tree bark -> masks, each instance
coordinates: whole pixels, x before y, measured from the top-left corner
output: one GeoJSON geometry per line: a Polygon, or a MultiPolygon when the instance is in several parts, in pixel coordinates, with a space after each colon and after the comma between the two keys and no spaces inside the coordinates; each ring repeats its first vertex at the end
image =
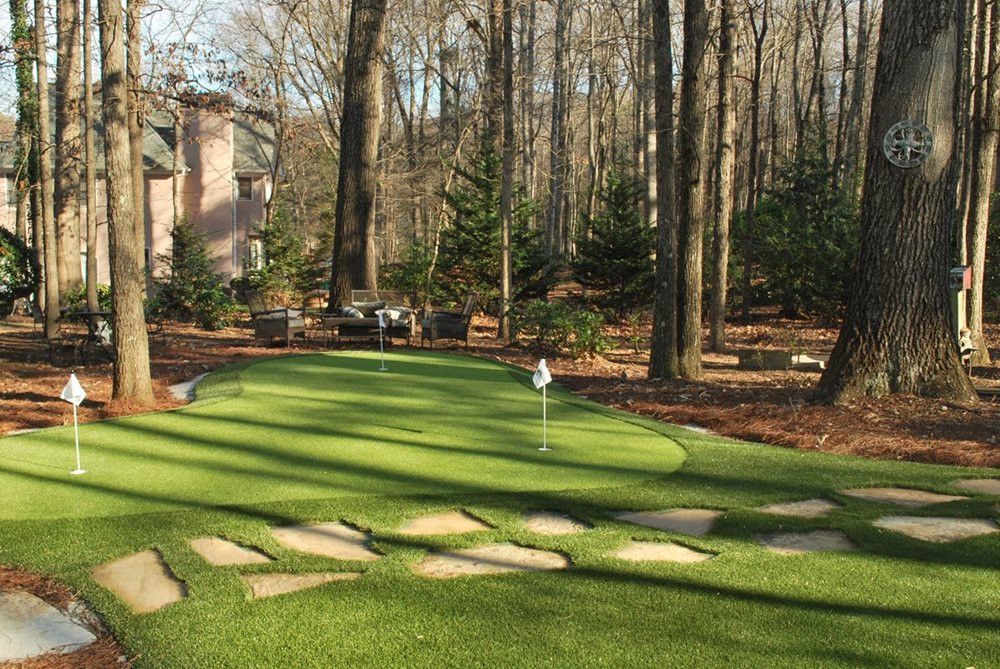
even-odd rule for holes
{"type": "Polygon", "coordinates": [[[60,296],[80,288],[83,283],[80,255],[81,245],[79,200],[81,172],[80,83],[81,76],[80,35],[80,9],[78,0],[57,0],[57,43],[55,131],[54,208],[57,233],[58,267],[60,296]]]}
{"type": "Polygon", "coordinates": [[[96,177],[95,119],[93,103],[92,30],[92,0],[83,0],[83,17],[82,26],[83,48],[82,56],[84,77],[83,99],[84,149],[84,171],[86,202],[85,206],[86,224],[86,292],[88,311],[99,311],[97,248],[97,219],[96,212],[97,200],[96,177]]]}
{"type": "Polygon", "coordinates": [[[950,329],[948,282],[951,234],[956,201],[960,37],[963,23],[962,0],[928,3],[917,0],[899,0],[884,7],[868,137],[869,158],[865,170],[859,252],[848,311],[828,367],[821,379],[817,396],[833,403],[902,392],[972,402],[977,397],[961,365],[950,329]],[[934,148],[923,165],[907,169],[894,166],[882,153],[882,139],[889,128],[903,118],[923,121],[933,134],[934,148]]]}
{"type": "Polygon", "coordinates": [[[340,136],[340,155],[336,209],[334,251],[330,301],[330,308],[349,303],[352,289],[374,289],[378,280],[375,253],[375,213],[377,182],[377,160],[382,104],[382,69],[384,46],[386,0],[352,0],[348,45],[345,65],[344,102],[340,136]]]}
{"type": "Polygon", "coordinates": [[[707,66],[706,53],[708,38],[708,14],[704,0],[686,0],[684,8],[684,57],[682,67],[682,84],[679,119],[681,124],[678,140],[677,211],[679,226],[679,240],[678,249],[681,262],[678,296],[678,356],[680,375],[685,378],[694,379],[701,377],[702,269],[705,205],[704,183],[702,178],[705,156],[704,137],[706,125],[705,79],[707,66]]]}
{"type": "MultiPolygon", "coordinates": [[[[34,94],[33,55],[33,35],[28,19],[26,0],[11,0],[9,6],[11,25],[10,37],[14,54],[16,88],[18,97],[16,126],[17,146],[15,157],[16,170],[14,175],[16,198],[15,222],[18,233],[27,244],[32,235],[29,231],[29,214],[33,214],[29,206],[37,177],[37,101],[34,94]]],[[[38,239],[31,239],[30,243],[36,261],[40,261],[38,254],[41,245],[38,239]]]]}
{"type": "Polygon", "coordinates": [[[743,268],[741,301],[742,317],[745,322],[749,322],[752,299],[752,279],[756,208],[759,191],[760,143],[761,90],[764,56],[764,46],[770,27],[770,0],[763,0],[759,22],[753,10],[749,17],[753,35],[753,72],[750,83],[750,132],[748,152],[747,187],[742,264],[743,268]]]}
{"type": "Polygon", "coordinates": [[[648,375],[651,379],[675,377],[679,375],[677,317],[677,290],[678,278],[677,255],[677,225],[675,217],[674,193],[673,57],[671,45],[670,0],[652,0],[652,10],[655,68],[655,120],[657,148],[657,188],[658,206],[653,325],[648,375]]]}
{"type": "MultiPolygon", "coordinates": [[[[142,71],[141,14],[146,0],[127,0],[126,5],[128,110],[129,154],[130,158],[133,210],[133,221],[134,231],[141,254],[140,261],[145,273],[148,269],[145,262],[145,249],[147,245],[145,225],[145,186],[143,156],[143,140],[145,124],[145,96],[142,89],[141,75],[142,71]]],[[[150,275],[146,275],[144,290],[149,288],[150,275]]]]}
{"type": "Polygon", "coordinates": [[[555,35],[550,136],[550,198],[546,234],[547,248],[550,256],[558,256],[562,248],[561,236],[564,214],[564,193],[566,185],[566,132],[565,128],[567,72],[566,56],[567,44],[566,34],[568,18],[569,0],[556,0],[555,35]]]}
{"type": "Polygon", "coordinates": [[[512,306],[512,271],[511,240],[513,221],[514,138],[513,89],[513,55],[512,0],[502,0],[503,66],[502,70],[503,116],[501,206],[501,258],[500,297],[501,301],[498,330],[498,335],[501,341],[508,342],[511,334],[509,317],[512,306]]]}
{"type": "Polygon", "coordinates": [[[48,339],[57,334],[60,314],[60,294],[58,278],[58,256],[53,204],[52,147],[50,124],[46,32],[44,16],[44,0],[34,0],[35,24],[34,31],[36,66],[36,86],[38,121],[38,182],[40,211],[37,215],[41,223],[43,255],[45,306],[45,334],[48,339]]]}
{"type": "Polygon", "coordinates": [[[112,397],[141,405],[152,405],[154,400],[150,378],[148,344],[143,306],[143,251],[135,234],[129,136],[128,86],[126,80],[125,46],[121,6],[117,0],[99,0],[99,18],[102,59],[102,109],[105,132],[105,152],[108,220],[113,308],[112,320],[115,357],[112,397]]]}
{"type": "Polygon", "coordinates": [[[864,95],[866,84],[868,65],[868,0],[859,0],[857,36],[851,93],[850,111],[847,120],[845,133],[847,137],[844,169],[851,191],[854,192],[858,189],[860,169],[864,162],[861,153],[861,140],[864,130],[862,121],[864,106],[864,95]]]}

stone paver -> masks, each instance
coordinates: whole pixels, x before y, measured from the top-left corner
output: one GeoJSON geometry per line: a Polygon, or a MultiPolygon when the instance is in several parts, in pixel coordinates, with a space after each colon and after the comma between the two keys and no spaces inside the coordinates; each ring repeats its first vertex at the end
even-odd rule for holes
{"type": "Polygon", "coordinates": [[[408,522],[399,530],[401,534],[414,536],[425,536],[468,533],[491,530],[492,526],[464,511],[458,510],[413,519],[408,522]]]}
{"type": "Polygon", "coordinates": [[[254,598],[262,598],[285,594],[315,587],[337,581],[355,580],[362,575],[356,572],[328,573],[316,573],[296,574],[286,573],[252,574],[243,575],[242,579],[250,588],[254,598]]]}
{"type": "Polygon", "coordinates": [[[532,532],[547,535],[563,535],[576,533],[592,529],[589,524],[563,513],[551,511],[531,511],[525,515],[523,521],[526,528],[532,532]]]}
{"type": "Polygon", "coordinates": [[[841,507],[841,505],[827,499],[818,498],[807,500],[779,503],[758,507],[757,510],[764,513],[789,517],[812,518],[823,517],[833,510],[841,507]]]}
{"type": "Polygon", "coordinates": [[[756,541],[769,550],[786,555],[796,555],[810,552],[823,551],[851,551],[856,549],[856,545],[842,532],[834,530],[817,530],[812,532],[796,533],[778,533],[764,536],[756,537],[756,541]]]}
{"type": "Polygon", "coordinates": [[[370,535],[340,521],[318,524],[277,527],[271,529],[272,534],[279,543],[286,547],[303,552],[336,559],[369,561],[378,559],[382,556],[367,546],[370,535]]]}
{"type": "Polygon", "coordinates": [[[973,493],[1000,496],[1000,479],[959,479],[961,480],[952,481],[950,485],[973,493]]]}
{"type": "Polygon", "coordinates": [[[884,516],[873,522],[875,526],[909,536],[924,541],[940,543],[946,543],[988,534],[1000,531],[1000,526],[994,520],[938,517],[892,516],[884,516]]]}
{"type": "Polygon", "coordinates": [[[235,543],[219,537],[202,537],[190,541],[191,547],[208,562],[215,566],[224,566],[258,564],[271,562],[272,558],[258,550],[235,543]]]}
{"type": "Polygon", "coordinates": [[[81,649],[94,641],[96,637],[90,630],[74,621],[64,613],[32,594],[18,591],[0,592],[0,663],[19,661],[52,652],[66,653],[81,649]]]}
{"type": "Polygon", "coordinates": [[[193,401],[195,398],[195,387],[208,373],[203,373],[187,381],[172,385],[168,389],[174,398],[180,400],[193,401]]]}
{"type": "Polygon", "coordinates": [[[632,541],[610,555],[610,556],[629,561],[641,562],[652,561],[663,561],[683,563],[698,563],[712,559],[714,555],[698,551],[676,544],[665,542],[632,541]]]}
{"type": "Polygon", "coordinates": [[[902,488],[876,488],[862,488],[839,490],[840,494],[875,502],[893,504],[906,507],[915,508],[935,504],[968,499],[967,497],[935,493],[921,490],[902,488]]]}
{"type": "Polygon", "coordinates": [[[680,533],[695,536],[703,536],[711,530],[715,521],[724,512],[707,509],[677,509],[675,510],[635,512],[622,512],[613,515],[616,519],[627,522],[646,526],[663,531],[680,533]]]}
{"type": "Polygon", "coordinates": [[[92,576],[100,584],[113,592],[137,613],[146,613],[155,611],[167,605],[182,600],[186,595],[186,585],[175,576],[158,551],[147,550],[98,566],[92,570],[92,576]]]}
{"type": "Polygon", "coordinates": [[[567,569],[573,564],[569,558],[559,553],[524,547],[506,543],[501,543],[461,550],[432,553],[413,566],[413,573],[424,577],[442,579],[470,575],[495,574],[510,572],[543,571],[567,569]]]}

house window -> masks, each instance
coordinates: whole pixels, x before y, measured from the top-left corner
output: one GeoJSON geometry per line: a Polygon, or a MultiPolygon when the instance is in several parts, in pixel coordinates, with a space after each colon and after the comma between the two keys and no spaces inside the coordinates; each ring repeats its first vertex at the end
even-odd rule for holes
{"type": "Polygon", "coordinates": [[[248,201],[253,200],[253,177],[237,177],[238,199],[241,200],[248,201]]]}
{"type": "Polygon", "coordinates": [[[253,235],[249,237],[248,244],[248,261],[249,269],[254,270],[259,270],[263,268],[263,244],[262,239],[258,236],[253,235]]]}

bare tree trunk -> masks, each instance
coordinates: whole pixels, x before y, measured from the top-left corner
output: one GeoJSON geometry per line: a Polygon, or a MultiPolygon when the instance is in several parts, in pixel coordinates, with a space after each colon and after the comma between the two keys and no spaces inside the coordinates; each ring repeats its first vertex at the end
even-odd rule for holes
{"type": "Polygon", "coordinates": [[[38,180],[40,213],[44,266],[45,318],[45,335],[50,338],[56,335],[60,314],[60,293],[58,279],[58,261],[57,242],[53,206],[52,147],[50,124],[46,33],[44,15],[44,0],[34,0],[35,24],[36,87],[38,118],[38,180]]]}
{"type": "MultiPolygon", "coordinates": [[[[769,29],[770,21],[769,13],[770,5],[769,0],[762,0],[759,24],[755,13],[752,9],[749,17],[753,35],[754,56],[753,71],[750,83],[750,131],[748,159],[747,193],[745,215],[745,231],[743,239],[743,267],[741,304],[743,321],[749,322],[752,299],[752,280],[756,209],[759,189],[760,142],[761,88],[764,55],[763,50],[769,29]]],[[[773,108],[775,100],[773,96],[770,104],[773,108]]]]}
{"type": "Polygon", "coordinates": [[[652,339],[648,374],[651,379],[675,377],[679,375],[677,316],[678,263],[677,256],[677,226],[674,207],[674,186],[673,63],[671,43],[670,0],[652,0],[652,11],[656,89],[655,100],[657,152],[657,193],[658,201],[657,242],[652,339]]]}
{"type": "Polygon", "coordinates": [[[829,365],[822,377],[817,394],[828,401],[842,402],[897,393],[907,393],[973,402],[977,397],[959,361],[957,349],[951,333],[947,290],[951,232],[956,200],[960,41],[964,3],[960,0],[927,3],[916,0],[897,0],[884,6],[868,142],[869,156],[865,171],[859,253],[848,311],[829,365]],[[933,151],[922,165],[908,169],[895,166],[882,154],[883,135],[900,119],[921,119],[934,135],[933,151]]]}
{"type": "Polygon", "coordinates": [[[863,163],[863,157],[860,153],[863,124],[864,95],[867,76],[869,40],[868,19],[868,0],[858,0],[858,23],[853,78],[852,82],[850,111],[847,119],[845,132],[847,140],[844,169],[852,192],[856,191],[860,182],[860,170],[863,163]]]}
{"type": "Polygon", "coordinates": [[[707,69],[708,15],[704,0],[686,0],[684,8],[684,58],[682,66],[682,83],[679,118],[681,125],[678,138],[677,213],[679,225],[678,254],[681,260],[678,297],[678,356],[680,373],[683,378],[695,379],[701,377],[702,269],[705,204],[704,184],[702,179],[703,163],[706,159],[704,141],[706,122],[705,78],[707,69]]]}
{"type": "Polygon", "coordinates": [[[512,273],[511,240],[513,221],[514,136],[513,93],[513,55],[512,0],[503,0],[502,5],[503,107],[502,175],[500,203],[501,207],[501,260],[500,295],[501,301],[499,317],[498,335],[502,342],[509,341],[511,335],[509,317],[512,304],[512,273]]]}
{"type": "MultiPolygon", "coordinates": [[[[27,245],[29,242],[38,262],[39,239],[30,239],[29,224],[30,203],[34,189],[33,185],[37,177],[37,119],[33,69],[33,38],[28,16],[26,0],[11,0],[9,7],[11,26],[10,39],[12,44],[15,67],[15,81],[18,95],[16,128],[17,146],[15,157],[16,170],[14,175],[17,201],[15,215],[16,229],[27,245]]],[[[30,218],[38,218],[36,210],[30,218]]]]}
{"type": "Polygon", "coordinates": [[[372,289],[376,288],[375,229],[376,166],[378,151],[382,101],[382,68],[384,45],[386,0],[352,0],[344,85],[344,106],[340,136],[340,157],[335,222],[334,255],[329,308],[349,303],[351,289],[372,289]]]}
{"type": "Polygon", "coordinates": [[[657,204],[657,175],[655,115],[655,92],[654,53],[655,45],[652,33],[652,0],[640,0],[644,9],[641,15],[642,21],[637,32],[641,41],[640,46],[642,54],[641,65],[642,134],[644,186],[644,213],[646,221],[654,226],[658,217],[657,204]]]}
{"type": "Polygon", "coordinates": [[[78,0],[57,0],[57,43],[55,132],[54,209],[57,233],[58,273],[61,296],[82,286],[83,280],[80,258],[80,216],[79,207],[81,150],[80,125],[80,80],[81,76],[80,39],[80,9],[78,0]]]}
{"type": "Polygon", "coordinates": [[[567,50],[566,27],[568,20],[569,0],[556,0],[555,43],[552,89],[552,99],[550,141],[550,197],[546,236],[547,248],[550,256],[558,256],[562,247],[560,235],[564,216],[565,165],[566,155],[565,106],[567,79],[566,48],[567,50]]]}
{"type": "Polygon", "coordinates": [[[143,307],[143,286],[142,249],[135,234],[129,136],[128,88],[126,80],[125,46],[121,6],[117,0],[98,0],[102,64],[103,122],[105,130],[105,153],[111,278],[113,294],[113,338],[115,355],[112,398],[150,406],[154,401],[150,377],[148,344],[143,307]]]}
{"type": "Polygon", "coordinates": [[[82,23],[84,88],[83,93],[83,107],[86,209],[86,290],[88,311],[99,311],[97,248],[97,219],[96,212],[97,200],[96,177],[95,117],[93,105],[92,38],[92,0],[83,0],[83,19],[82,23]]]}
{"type": "Polygon", "coordinates": [[[520,96],[521,108],[522,150],[522,179],[529,198],[535,199],[535,163],[536,159],[534,113],[535,61],[535,31],[537,8],[537,0],[527,0],[520,3],[520,50],[519,57],[521,92],[520,96]]]}
{"type": "MultiPolygon", "coordinates": [[[[147,245],[145,225],[145,185],[143,157],[143,138],[145,126],[145,96],[142,90],[141,74],[142,70],[141,15],[146,0],[126,0],[128,113],[128,121],[133,210],[133,226],[139,249],[142,253],[139,260],[146,271],[144,251],[147,245]]],[[[150,289],[148,283],[152,276],[147,273],[145,289],[150,289]]]]}
{"type": "MultiPolygon", "coordinates": [[[[734,78],[736,38],[735,21],[731,0],[720,0],[720,27],[719,40],[717,102],[718,118],[715,161],[716,172],[715,176],[712,290],[710,308],[710,349],[717,352],[725,350],[725,325],[730,226],[734,208],[735,139],[736,113],[734,102],[734,78]]],[[[750,161],[756,160],[755,154],[750,153],[750,161]]]]}

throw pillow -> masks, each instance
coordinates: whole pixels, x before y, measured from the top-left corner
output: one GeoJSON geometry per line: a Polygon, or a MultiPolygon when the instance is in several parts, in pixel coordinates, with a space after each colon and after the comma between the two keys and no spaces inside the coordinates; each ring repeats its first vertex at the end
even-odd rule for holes
{"type": "Polygon", "coordinates": [[[356,302],[351,305],[361,312],[365,318],[370,318],[375,316],[377,310],[384,309],[386,305],[384,301],[380,302],[356,302]]]}

